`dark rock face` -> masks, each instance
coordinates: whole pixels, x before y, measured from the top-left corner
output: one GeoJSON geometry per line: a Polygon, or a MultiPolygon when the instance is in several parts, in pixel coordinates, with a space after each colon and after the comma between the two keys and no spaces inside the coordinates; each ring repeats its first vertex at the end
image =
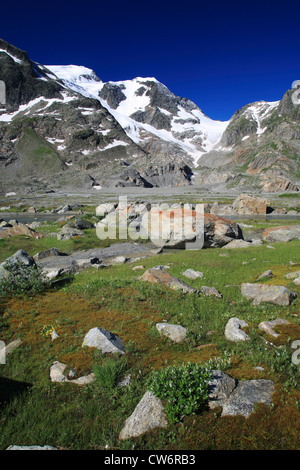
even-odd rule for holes
{"type": "Polygon", "coordinates": [[[149,188],[156,187],[171,187],[189,184],[191,180],[192,172],[190,168],[183,163],[181,165],[170,163],[169,164],[158,166],[149,166],[144,169],[128,168],[116,175],[111,176],[107,181],[104,181],[104,185],[107,186],[122,187],[137,186],[149,188]]]}
{"type": "Polygon", "coordinates": [[[116,175],[112,176],[106,184],[107,186],[122,187],[133,187],[137,186],[144,187],[152,187],[154,186],[141,176],[140,172],[133,168],[129,168],[116,175]]]}
{"type": "Polygon", "coordinates": [[[171,126],[171,118],[165,114],[163,113],[157,108],[157,107],[153,109],[151,108],[145,111],[138,111],[131,115],[130,117],[135,120],[142,123],[146,123],[151,125],[157,129],[163,129],[170,130],[171,126]]]}
{"type": "Polygon", "coordinates": [[[16,48],[0,38],[0,49],[6,50],[8,54],[4,52],[0,52],[0,80],[4,81],[6,86],[6,109],[10,112],[17,110],[20,105],[25,104],[38,97],[43,96],[50,99],[55,98],[62,99],[62,95],[63,87],[56,81],[49,79],[46,74],[46,69],[31,61],[26,52],[16,48]]]}
{"type": "Polygon", "coordinates": [[[185,163],[179,164],[170,163],[165,165],[159,166],[151,166],[141,173],[147,181],[154,186],[158,187],[163,186],[177,186],[189,184],[191,180],[192,175],[192,171],[189,166],[184,164],[185,163]]]}
{"type": "Polygon", "coordinates": [[[108,104],[112,109],[116,109],[122,101],[126,99],[126,97],[122,91],[121,92],[121,87],[117,85],[109,83],[105,83],[100,93],[100,97],[105,100],[106,100],[108,104]]]}
{"type": "Polygon", "coordinates": [[[146,95],[150,97],[150,106],[154,108],[159,107],[164,109],[172,114],[176,114],[177,112],[179,98],[172,93],[170,91],[166,86],[159,82],[149,82],[144,83],[149,87],[150,87],[146,93],[146,95]]]}
{"type": "Polygon", "coordinates": [[[226,129],[222,137],[221,142],[224,145],[229,147],[241,141],[241,139],[248,135],[255,134],[257,130],[257,122],[252,119],[248,119],[244,116],[243,112],[247,107],[247,106],[237,111],[232,118],[230,124],[226,129]]]}

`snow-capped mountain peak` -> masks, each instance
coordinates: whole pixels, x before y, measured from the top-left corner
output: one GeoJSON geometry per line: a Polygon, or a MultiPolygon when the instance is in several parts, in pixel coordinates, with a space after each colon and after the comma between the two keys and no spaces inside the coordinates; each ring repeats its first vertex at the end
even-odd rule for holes
{"type": "Polygon", "coordinates": [[[214,121],[209,118],[190,100],[176,96],[163,84],[153,77],[137,77],[131,80],[102,82],[92,70],[81,66],[71,65],[67,66],[47,66],[47,68],[67,86],[73,90],[86,96],[98,99],[108,110],[120,124],[131,139],[151,154],[156,153],[163,155],[172,153],[187,158],[188,163],[196,164],[198,159],[213,148],[219,141],[229,122],[214,121]]]}

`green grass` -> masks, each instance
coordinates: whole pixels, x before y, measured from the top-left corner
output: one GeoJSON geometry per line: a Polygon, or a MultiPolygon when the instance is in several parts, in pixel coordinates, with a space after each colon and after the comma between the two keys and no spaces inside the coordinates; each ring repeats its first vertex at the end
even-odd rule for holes
{"type": "MultiPolygon", "coordinates": [[[[234,250],[216,249],[170,252],[135,262],[96,271],[92,269],[80,272],[66,286],[26,299],[13,299],[0,306],[0,336],[6,343],[20,337],[24,343],[7,357],[7,364],[0,369],[0,399],[2,430],[0,438],[0,448],[4,449],[11,444],[47,444],[67,449],[213,449],[294,449],[299,447],[299,410],[300,394],[297,383],[298,375],[297,367],[292,364],[292,341],[299,338],[299,302],[300,288],[284,277],[286,273],[300,269],[299,241],[285,243],[276,243],[274,251],[262,246],[234,250]],[[274,380],[276,389],[274,403],[270,408],[258,407],[257,412],[246,421],[242,418],[221,418],[218,410],[203,410],[177,424],[170,424],[166,430],[154,430],[139,438],[121,442],[117,438],[123,425],[147,389],[147,383],[153,371],[190,362],[203,364],[217,359],[221,368],[237,379],[264,378],[274,380]],[[240,295],[241,282],[256,282],[258,276],[267,269],[272,269],[274,277],[266,283],[285,285],[298,293],[298,299],[287,308],[268,304],[254,306],[240,295]],[[170,266],[169,272],[197,288],[203,285],[214,286],[222,293],[222,299],[200,295],[185,295],[162,286],[140,281],[138,276],[145,271],[132,271],[132,266],[143,264],[145,269],[161,264],[170,266]],[[88,330],[96,326],[105,328],[121,337],[126,350],[126,356],[118,357],[106,356],[89,348],[82,348],[82,341],[88,330]],[[67,371],[74,367],[77,377],[94,371],[97,377],[95,383],[82,387],[70,384],[54,384],[49,381],[49,368],[55,360],[67,363],[67,371]],[[224,329],[229,317],[237,317],[247,321],[251,341],[244,343],[230,343],[224,336],[224,329]],[[288,319],[293,326],[282,331],[281,339],[270,344],[265,343],[269,338],[256,328],[261,321],[279,318],[288,319]],[[188,331],[188,341],[182,344],[175,344],[169,339],[158,334],[155,324],[164,320],[184,326],[188,331]],[[204,273],[204,279],[186,280],[182,274],[188,267],[204,273]],[[53,325],[61,337],[54,341],[42,334],[43,327],[53,325]],[[129,374],[132,378],[130,387],[118,387],[119,379],[129,374]],[[298,266],[291,266],[289,261],[298,262],[298,266]],[[264,367],[263,371],[254,370],[256,366],[264,367]],[[218,256],[228,252],[228,257],[218,256]]],[[[32,241],[31,250],[41,251],[42,240],[32,241]]],[[[11,238],[4,249],[10,252],[17,247],[11,238]]]]}
{"type": "Polygon", "coordinates": [[[44,237],[38,240],[33,238],[22,236],[17,236],[6,239],[0,239],[0,263],[20,249],[22,249],[32,256],[41,251],[47,250],[53,247],[57,248],[62,252],[69,254],[74,251],[95,248],[104,248],[119,240],[101,240],[97,237],[95,229],[90,229],[84,230],[85,237],[76,237],[69,240],[58,240],[56,235],[63,226],[55,223],[49,223],[46,225],[42,225],[34,230],[45,235],[44,237]]]}
{"type": "Polygon", "coordinates": [[[21,157],[20,174],[35,174],[39,171],[45,173],[59,171],[62,169],[62,163],[54,148],[50,143],[36,133],[34,129],[28,128],[24,128],[22,137],[17,141],[16,146],[17,150],[21,157]]]}

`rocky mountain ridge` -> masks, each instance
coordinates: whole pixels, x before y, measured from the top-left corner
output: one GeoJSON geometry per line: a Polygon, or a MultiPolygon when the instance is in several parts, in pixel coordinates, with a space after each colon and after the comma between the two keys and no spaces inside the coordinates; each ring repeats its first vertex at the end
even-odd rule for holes
{"type": "Polygon", "coordinates": [[[6,84],[6,106],[0,110],[0,191],[4,192],[10,189],[13,181],[17,179],[22,191],[49,190],[82,188],[88,190],[122,186],[165,187],[194,184],[205,185],[222,185],[245,190],[253,187],[267,192],[292,190],[297,191],[299,186],[300,118],[299,106],[291,99],[296,90],[289,90],[280,101],[271,103],[263,102],[252,103],[237,111],[229,122],[215,121],[205,116],[198,106],[187,98],[178,97],[154,78],[138,78],[117,82],[104,82],[90,69],[80,66],[45,66],[32,61],[25,52],[0,39],[0,80],[6,84]]]}

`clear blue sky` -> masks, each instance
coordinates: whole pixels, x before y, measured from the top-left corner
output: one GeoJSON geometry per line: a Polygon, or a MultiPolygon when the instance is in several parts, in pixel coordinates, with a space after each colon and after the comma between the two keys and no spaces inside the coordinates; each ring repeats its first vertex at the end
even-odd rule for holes
{"type": "Polygon", "coordinates": [[[70,64],[83,65],[93,69],[103,81],[115,81],[129,79],[139,76],[154,76],[178,96],[191,98],[210,118],[228,120],[237,109],[250,102],[263,99],[269,101],[281,99],[285,91],[291,87],[293,80],[300,80],[300,2],[287,0],[217,1],[209,0],[205,1],[135,0],[91,0],[84,2],[53,0],[46,2],[32,0],[18,1],[1,3],[1,24],[0,37],[27,51],[32,59],[46,65],[63,65],[70,64]]]}

